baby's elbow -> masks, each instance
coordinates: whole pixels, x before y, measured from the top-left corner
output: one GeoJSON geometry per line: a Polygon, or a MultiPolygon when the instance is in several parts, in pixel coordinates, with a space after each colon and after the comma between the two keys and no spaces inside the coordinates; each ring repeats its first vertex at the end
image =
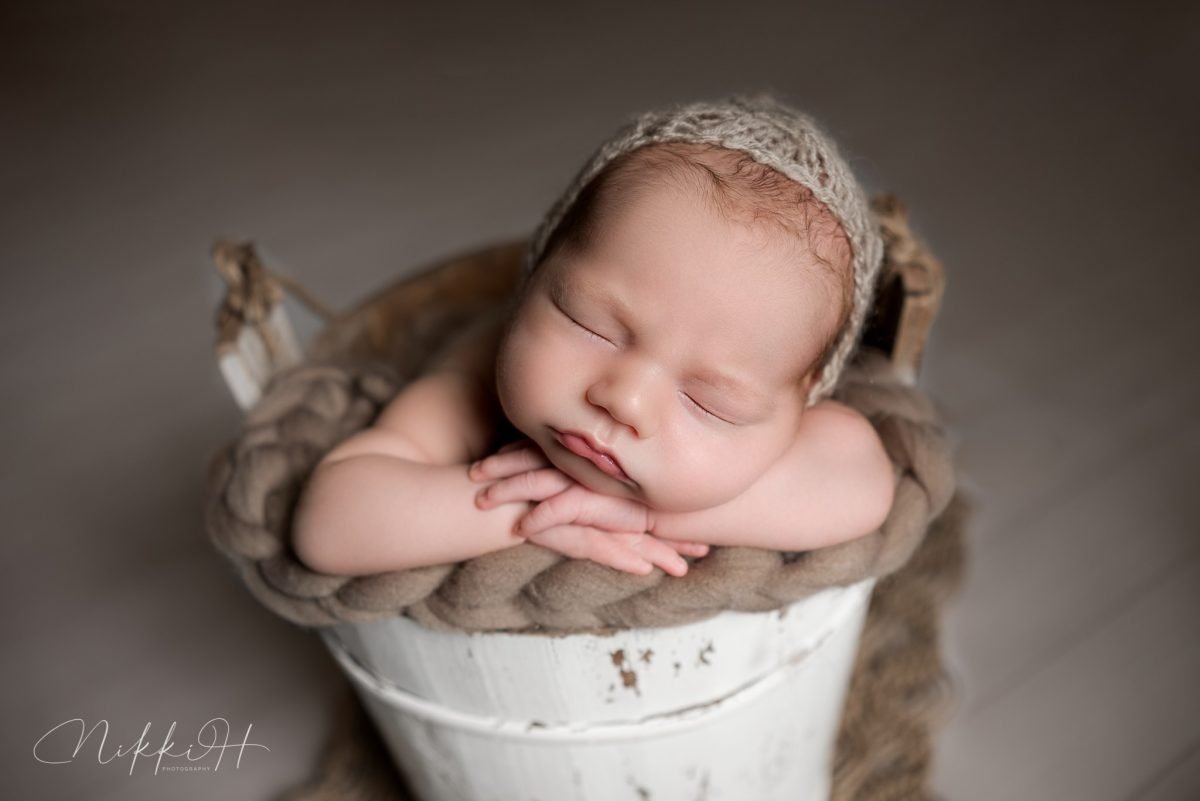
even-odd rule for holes
{"type": "Polygon", "coordinates": [[[873,428],[868,425],[868,431],[863,435],[858,458],[862,478],[856,513],[856,527],[860,536],[876,531],[881,527],[891,512],[895,496],[896,482],[894,468],[883,446],[873,428]]]}
{"type": "Polygon", "coordinates": [[[861,525],[864,534],[874,532],[881,528],[891,512],[895,495],[895,475],[890,461],[884,458],[883,463],[874,467],[868,480],[871,490],[867,495],[867,499],[862,510],[863,518],[861,525]]]}
{"type": "Polygon", "coordinates": [[[343,575],[350,573],[344,559],[346,550],[334,535],[336,531],[325,513],[328,508],[327,499],[323,498],[326,488],[319,482],[321,470],[320,466],[313,474],[298,503],[291,528],[291,548],[297,559],[311,570],[324,574],[343,575]]]}
{"type": "Polygon", "coordinates": [[[323,536],[318,528],[297,525],[293,530],[292,549],[297,559],[310,570],[319,573],[333,575],[342,575],[348,572],[341,563],[336,552],[330,546],[330,538],[323,536]]]}
{"type": "Polygon", "coordinates": [[[293,529],[291,546],[293,554],[299,562],[313,572],[332,575],[340,574],[339,566],[334,556],[328,548],[326,542],[319,536],[314,536],[312,528],[297,526],[293,529]]]}
{"type": "Polygon", "coordinates": [[[839,417],[835,432],[837,451],[841,457],[841,466],[837,472],[844,477],[840,496],[838,533],[833,537],[835,543],[858,538],[876,531],[881,527],[891,512],[895,490],[895,474],[893,465],[875,429],[866,418],[856,413],[839,417]]]}

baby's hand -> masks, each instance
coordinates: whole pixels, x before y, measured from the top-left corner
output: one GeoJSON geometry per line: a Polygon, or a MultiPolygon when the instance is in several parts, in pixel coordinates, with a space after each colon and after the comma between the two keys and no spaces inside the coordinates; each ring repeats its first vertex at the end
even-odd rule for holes
{"type": "Polygon", "coordinates": [[[539,449],[530,441],[523,439],[470,466],[469,475],[474,481],[494,481],[476,495],[476,504],[481,508],[489,508],[503,503],[532,501],[538,504],[518,521],[516,533],[530,541],[574,558],[589,559],[629,573],[648,574],[656,564],[671,576],[685,575],[689,566],[680,555],[704,556],[709,546],[698,543],[665,540],[648,533],[653,526],[652,512],[648,507],[635,501],[595,493],[554,468],[539,449]]]}

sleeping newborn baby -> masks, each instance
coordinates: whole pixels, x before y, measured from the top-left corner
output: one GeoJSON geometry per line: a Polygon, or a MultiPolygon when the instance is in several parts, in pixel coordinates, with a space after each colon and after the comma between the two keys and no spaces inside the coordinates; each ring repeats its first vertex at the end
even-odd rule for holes
{"type": "Polygon", "coordinates": [[[598,149],[536,233],[514,305],[465,329],[385,408],[373,426],[335,447],[315,469],[300,500],[293,531],[296,554],[315,571],[338,574],[367,574],[463,560],[528,541],[567,555],[643,575],[657,567],[678,577],[713,544],[802,551],[843,542],[876,531],[891,507],[894,479],[891,465],[871,425],[855,411],[827,398],[859,336],[883,250],[862,191],[833,145],[809,118],[765,96],[679,107],[645,114],[598,149]]]}

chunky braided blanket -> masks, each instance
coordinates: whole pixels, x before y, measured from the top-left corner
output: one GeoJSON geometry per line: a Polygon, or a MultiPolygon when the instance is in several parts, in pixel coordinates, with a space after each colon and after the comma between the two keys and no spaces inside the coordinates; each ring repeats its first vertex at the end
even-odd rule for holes
{"type": "Polygon", "coordinates": [[[465,630],[586,630],[601,627],[653,627],[693,622],[726,610],[763,611],[778,609],[819,590],[893,572],[914,552],[929,524],[949,502],[954,486],[950,454],[930,403],[917,390],[895,379],[885,359],[866,351],[847,375],[836,396],[863,412],[876,427],[896,468],[897,488],[893,510],[879,531],[853,542],[805,553],[785,553],[746,548],[715,548],[681,580],[656,571],[645,577],[617,572],[594,563],[571,560],[529,543],[465,562],[362,577],[331,576],[312,572],[298,561],[289,548],[290,515],[305,480],[323,453],[354,431],[367,425],[398,388],[399,378],[385,365],[306,365],[280,375],[248,417],[242,435],[219,453],[212,463],[207,523],[212,540],[228,555],[251,590],[265,605],[287,619],[306,625],[361,622],[403,613],[429,626],[465,630]]]}

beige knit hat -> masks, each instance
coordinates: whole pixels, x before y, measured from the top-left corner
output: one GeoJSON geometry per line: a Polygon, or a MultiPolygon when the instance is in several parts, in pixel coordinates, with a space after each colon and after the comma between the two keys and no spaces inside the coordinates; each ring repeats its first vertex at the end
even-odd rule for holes
{"type": "Polygon", "coordinates": [[[585,186],[617,157],[651,143],[678,142],[709,144],[743,152],[809,189],[839,220],[852,246],[854,282],[853,303],[847,326],[833,348],[824,371],[808,396],[810,405],[830,394],[855,346],[871,302],[874,284],[883,257],[883,243],[864,193],[836,147],[811,118],[766,95],[736,96],[725,101],[696,103],[645,113],[600,146],[551,209],[534,235],[526,265],[527,272],[540,262],[549,239],[585,186]]]}

